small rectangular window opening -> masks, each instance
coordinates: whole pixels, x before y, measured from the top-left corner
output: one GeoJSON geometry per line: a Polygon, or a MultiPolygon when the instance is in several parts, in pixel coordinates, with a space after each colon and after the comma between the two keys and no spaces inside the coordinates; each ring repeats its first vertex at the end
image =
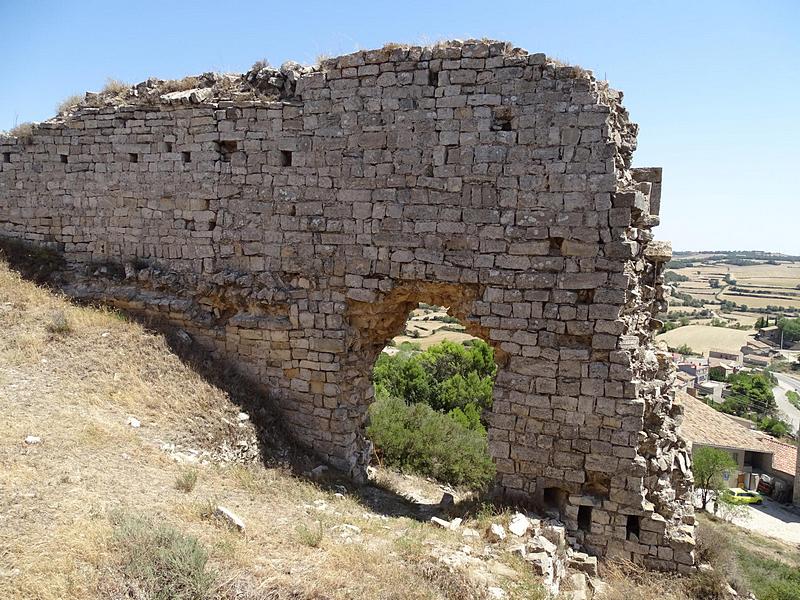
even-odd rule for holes
{"type": "Polygon", "coordinates": [[[222,161],[226,162],[230,161],[231,154],[237,151],[238,146],[236,140],[226,140],[224,141],[220,141],[218,145],[221,156],[222,161]]]}
{"type": "Polygon", "coordinates": [[[134,153],[129,153],[129,162],[132,163],[138,163],[139,159],[138,154],[134,153]]]}
{"type": "Polygon", "coordinates": [[[2,155],[2,159],[3,163],[10,163],[11,161],[11,153],[9,152],[3,152],[2,155]]]}
{"type": "Polygon", "coordinates": [[[183,151],[181,152],[182,162],[185,163],[190,163],[191,161],[191,152],[187,151],[183,151]]]}
{"type": "Polygon", "coordinates": [[[171,142],[166,142],[165,145],[167,154],[168,153],[172,153],[173,151],[173,143],[171,142]]]}
{"type": "Polygon", "coordinates": [[[592,507],[588,506],[579,506],[578,513],[578,528],[582,531],[587,532],[591,532],[592,512],[592,507]]]}
{"type": "Polygon", "coordinates": [[[60,162],[64,164],[67,164],[68,162],[68,156],[64,154],[60,155],[60,162]]]}
{"type": "Polygon", "coordinates": [[[285,167],[292,166],[292,151],[280,151],[280,166],[285,167]]]}
{"type": "Polygon", "coordinates": [[[630,541],[638,541],[640,534],[640,517],[632,515],[628,515],[626,523],[626,539],[630,541]]]}

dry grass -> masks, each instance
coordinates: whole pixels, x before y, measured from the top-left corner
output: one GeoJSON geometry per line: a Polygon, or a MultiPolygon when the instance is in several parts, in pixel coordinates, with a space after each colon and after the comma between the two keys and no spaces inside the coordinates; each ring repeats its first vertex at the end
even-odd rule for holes
{"type": "Polygon", "coordinates": [[[164,81],[161,85],[162,93],[169,93],[181,91],[185,91],[197,88],[199,86],[200,82],[199,78],[195,76],[188,76],[181,79],[164,81]]]}
{"type": "Polygon", "coordinates": [[[60,115],[64,114],[68,112],[73,108],[81,104],[84,100],[84,96],[76,94],[77,95],[71,95],[66,98],[59,103],[56,108],[57,114],[60,115]]]}
{"type": "Polygon", "coordinates": [[[629,562],[605,562],[603,572],[603,580],[609,584],[609,592],[603,596],[604,600],[692,600],[690,596],[684,591],[682,583],[678,577],[660,573],[651,572],[629,562]]]}
{"type": "Polygon", "coordinates": [[[25,144],[31,143],[33,138],[34,124],[29,122],[24,122],[17,125],[8,131],[8,135],[17,138],[20,143],[25,144]]]}
{"type": "Polygon", "coordinates": [[[108,78],[102,90],[102,93],[114,95],[120,95],[127,92],[130,88],[129,84],[120,80],[108,78]]]}
{"type": "Polygon", "coordinates": [[[194,468],[187,468],[178,475],[175,485],[176,489],[188,493],[194,490],[198,477],[198,470],[194,468]]]}

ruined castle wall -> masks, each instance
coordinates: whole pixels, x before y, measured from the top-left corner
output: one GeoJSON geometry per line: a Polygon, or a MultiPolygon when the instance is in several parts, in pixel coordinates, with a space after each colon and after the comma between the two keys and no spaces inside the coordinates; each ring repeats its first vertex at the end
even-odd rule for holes
{"type": "Polygon", "coordinates": [[[652,350],[652,316],[663,306],[661,270],[670,253],[651,239],[660,197],[660,169],[630,169],[636,131],[616,94],[584,71],[496,43],[475,42],[430,48],[399,48],[362,52],[333,59],[293,81],[291,94],[278,101],[199,101],[175,105],[164,102],[88,108],[38,126],[29,140],[0,141],[0,236],[56,248],[68,260],[61,282],[67,293],[166,318],[264,384],[293,434],[332,463],[359,478],[370,456],[362,430],[372,393],[369,374],[382,345],[401,330],[409,309],[421,301],[444,305],[496,348],[499,368],[489,422],[490,450],[497,466],[497,491],[509,499],[558,509],[572,533],[589,548],[666,568],[688,568],[694,563],[688,451],[674,428],[680,412],[668,393],[669,365],[652,350]]]}

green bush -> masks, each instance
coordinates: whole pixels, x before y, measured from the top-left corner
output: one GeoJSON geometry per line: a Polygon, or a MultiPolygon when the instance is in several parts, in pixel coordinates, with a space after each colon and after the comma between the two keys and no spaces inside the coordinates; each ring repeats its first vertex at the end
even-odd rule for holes
{"type": "Polygon", "coordinates": [[[213,574],[206,571],[207,553],[195,537],[182,534],[170,526],[142,517],[126,515],[115,515],[112,520],[115,526],[112,546],[119,553],[121,570],[132,597],[140,597],[152,600],[199,600],[207,597],[214,578],[213,574]]]}
{"type": "Polygon", "coordinates": [[[424,403],[443,413],[459,409],[464,412],[471,411],[470,405],[479,413],[491,407],[493,384],[497,369],[491,347],[481,340],[474,340],[469,346],[447,341],[434,345],[422,353],[401,347],[401,351],[393,356],[381,353],[373,370],[373,380],[378,398],[390,396],[404,399],[409,404],[424,403]]]}
{"type": "Polygon", "coordinates": [[[369,413],[370,423],[367,429],[367,434],[387,463],[405,470],[432,477],[449,484],[477,489],[484,488],[493,480],[494,466],[489,456],[485,432],[473,430],[463,424],[460,418],[440,413],[423,403],[406,404],[402,399],[384,396],[371,405],[369,413]]]}

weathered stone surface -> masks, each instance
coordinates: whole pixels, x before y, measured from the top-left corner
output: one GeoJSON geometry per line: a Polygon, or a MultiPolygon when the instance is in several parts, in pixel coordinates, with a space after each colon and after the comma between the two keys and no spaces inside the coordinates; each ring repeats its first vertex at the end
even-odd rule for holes
{"type": "Polygon", "coordinates": [[[224,521],[230,526],[241,532],[244,532],[246,527],[244,522],[239,516],[229,509],[223,506],[217,506],[214,511],[214,515],[224,521]]]}
{"type": "Polygon", "coordinates": [[[53,283],[78,299],[108,303],[182,328],[189,340],[258,381],[296,439],[357,479],[363,478],[372,450],[362,431],[373,394],[369,373],[385,342],[401,331],[409,310],[421,302],[442,305],[495,348],[499,368],[489,423],[489,446],[497,467],[496,492],[510,501],[543,507],[561,516],[571,536],[592,552],[612,554],[663,568],[690,567],[695,559],[683,525],[693,528],[690,463],[668,387],[670,364],[650,360],[654,315],[664,308],[663,267],[669,249],[651,239],[660,200],[661,170],[630,168],[636,130],[615,92],[578,67],[565,67],[502,43],[456,42],[431,48],[413,47],[360,52],[327,60],[319,68],[259,66],[241,77],[203,75],[188,92],[172,92],[149,80],[112,99],[98,94],[66,115],[35,127],[28,139],[0,139],[0,240],[16,240],[55,250],[53,283]],[[652,534],[628,539],[635,528],[652,534]]]}

